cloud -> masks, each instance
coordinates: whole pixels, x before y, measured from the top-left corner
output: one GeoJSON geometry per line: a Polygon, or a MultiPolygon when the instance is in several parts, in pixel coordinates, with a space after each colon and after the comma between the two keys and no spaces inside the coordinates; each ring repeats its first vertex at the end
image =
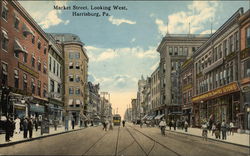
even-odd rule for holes
{"type": "Polygon", "coordinates": [[[52,6],[56,5],[61,6],[67,6],[68,1],[47,1],[46,3],[44,2],[36,2],[37,6],[40,6],[37,8],[38,7],[34,7],[34,3],[29,1],[22,1],[20,2],[22,5],[36,21],[43,29],[47,29],[53,26],[55,26],[59,24],[63,24],[65,25],[69,24],[70,21],[68,20],[64,20],[59,16],[63,13],[62,12],[61,10],[53,10],[53,8],[47,6],[52,6]]]}
{"type": "Polygon", "coordinates": [[[152,66],[151,66],[150,70],[154,71],[155,70],[156,70],[159,65],[159,62],[157,62],[152,66]]]}
{"type": "Polygon", "coordinates": [[[111,49],[109,48],[100,48],[92,46],[86,46],[88,56],[92,62],[97,62],[104,61],[116,58],[120,56],[121,57],[123,56],[121,55],[126,55],[133,56],[139,59],[148,58],[156,58],[160,55],[156,52],[156,48],[151,46],[146,49],[146,50],[140,47],[124,48],[111,49]]]}
{"type": "Polygon", "coordinates": [[[158,27],[158,30],[160,34],[164,35],[168,32],[171,33],[175,33],[179,34],[184,33],[189,33],[189,22],[190,24],[190,33],[196,33],[203,30],[207,23],[208,23],[213,19],[215,18],[216,12],[219,5],[219,2],[213,1],[212,2],[206,1],[193,1],[192,4],[188,5],[187,7],[187,11],[182,11],[174,13],[168,16],[168,24],[165,24],[163,20],[161,19],[155,19],[155,22],[158,27]]]}
{"type": "Polygon", "coordinates": [[[136,38],[132,38],[130,42],[131,43],[135,42],[136,40],[136,38]]]}
{"type": "Polygon", "coordinates": [[[115,18],[112,16],[111,15],[108,19],[111,23],[118,26],[123,23],[132,24],[136,24],[136,22],[134,21],[129,20],[125,19],[121,19],[115,18]]]}
{"type": "MultiPolygon", "coordinates": [[[[211,29],[209,30],[205,30],[200,33],[201,34],[211,34],[211,29]]],[[[213,33],[217,30],[215,30],[213,28],[212,33],[213,33]]]]}

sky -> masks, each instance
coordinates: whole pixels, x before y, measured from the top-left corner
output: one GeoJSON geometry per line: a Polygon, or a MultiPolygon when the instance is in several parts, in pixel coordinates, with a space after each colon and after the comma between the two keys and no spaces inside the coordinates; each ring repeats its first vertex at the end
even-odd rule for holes
{"type": "Polygon", "coordinates": [[[156,50],[161,40],[167,33],[178,34],[185,34],[189,33],[189,22],[190,24],[190,33],[199,34],[209,34],[216,31],[219,27],[241,7],[243,7],[245,11],[249,9],[249,1],[174,1],[121,1],[123,2],[111,1],[52,1],[19,1],[22,5],[43,29],[47,33],[72,33],[78,35],[85,45],[89,59],[88,80],[94,83],[100,83],[101,91],[109,92],[112,105],[114,109],[118,108],[118,112],[123,116],[126,108],[131,106],[131,99],[136,97],[138,79],[144,74],[144,78],[149,77],[159,64],[159,54],[156,50]],[[77,13],[88,12],[93,13],[97,12],[101,14],[104,12],[109,14],[109,16],[73,16],[71,12],[79,12],[77,13]],[[53,5],[64,6],[70,6],[72,10],[55,10],[53,5]],[[91,10],[91,7],[111,7],[111,10],[91,10]],[[73,6],[87,6],[88,10],[73,10],[73,6]],[[125,7],[126,10],[114,10],[113,6],[125,7]]]}

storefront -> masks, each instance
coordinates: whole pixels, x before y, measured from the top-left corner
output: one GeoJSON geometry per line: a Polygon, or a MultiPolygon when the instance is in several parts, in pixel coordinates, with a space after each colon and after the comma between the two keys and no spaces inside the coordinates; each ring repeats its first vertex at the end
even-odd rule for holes
{"type": "Polygon", "coordinates": [[[196,117],[200,118],[195,120],[195,125],[199,126],[204,122],[212,121],[213,122],[221,122],[224,120],[227,122],[234,122],[234,124],[238,127],[242,126],[242,122],[239,116],[241,112],[240,111],[240,89],[237,83],[238,82],[233,82],[229,84],[211,91],[209,91],[203,94],[192,98],[192,101],[196,107],[195,110],[195,117],[196,117]]]}

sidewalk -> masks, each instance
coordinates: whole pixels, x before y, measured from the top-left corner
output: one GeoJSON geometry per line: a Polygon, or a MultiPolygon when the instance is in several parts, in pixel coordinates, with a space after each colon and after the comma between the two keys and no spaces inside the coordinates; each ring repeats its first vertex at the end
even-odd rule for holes
{"type": "MultiPolygon", "coordinates": [[[[24,139],[23,136],[23,132],[22,130],[19,134],[15,134],[15,131],[13,136],[14,137],[9,139],[12,141],[6,142],[5,139],[5,134],[0,134],[0,147],[7,146],[23,142],[25,142],[42,138],[55,135],[61,134],[78,130],[85,128],[86,127],[82,127],[76,126],[75,125],[74,130],[70,127],[68,131],[65,131],[65,127],[63,126],[61,126],[57,127],[57,131],[56,132],[53,126],[50,126],[49,131],[49,133],[44,133],[46,134],[41,135],[41,131],[40,126],[37,132],[34,127],[33,132],[32,139],[28,138],[24,139]]],[[[29,133],[28,132],[28,136],[29,138],[29,133]]]]}
{"type": "MultiPolygon", "coordinates": [[[[212,136],[212,130],[210,133],[208,130],[208,139],[209,139],[222,142],[238,145],[245,146],[249,147],[250,145],[250,136],[249,134],[245,134],[235,133],[232,135],[227,135],[227,140],[217,139],[215,139],[215,135],[212,136]]],[[[171,131],[172,132],[174,132],[183,134],[190,135],[198,137],[201,137],[202,131],[202,129],[196,128],[188,128],[188,130],[189,131],[185,132],[185,129],[178,129],[177,127],[175,131],[172,126],[171,131]]],[[[170,131],[168,125],[166,128],[167,131],[170,131]]],[[[222,134],[221,137],[222,139],[222,134]]]]}

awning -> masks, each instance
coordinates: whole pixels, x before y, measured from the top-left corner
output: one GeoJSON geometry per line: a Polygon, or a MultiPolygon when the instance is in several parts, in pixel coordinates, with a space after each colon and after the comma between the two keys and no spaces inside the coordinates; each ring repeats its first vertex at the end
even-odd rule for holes
{"type": "Polygon", "coordinates": [[[156,116],[154,115],[150,115],[152,116],[148,116],[147,119],[147,120],[151,120],[156,116]]]}
{"type": "Polygon", "coordinates": [[[142,119],[142,120],[146,119],[148,115],[145,115],[142,119]]]}
{"type": "Polygon", "coordinates": [[[27,53],[27,52],[16,39],[14,42],[14,51],[19,51],[27,53]]]}
{"type": "Polygon", "coordinates": [[[158,115],[154,118],[156,119],[160,119],[166,114],[160,114],[162,115],[158,115]]]}
{"type": "Polygon", "coordinates": [[[81,102],[78,98],[76,101],[77,106],[78,105],[82,104],[81,103],[81,102]]]}
{"type": "Polygon", "coordinates": [[[167,115],[182,115],[182,112],[171,112],[167,115]]]}
{"type": "Polygon", "coordinates": [[[23,31],[24,33],[34,35],[34,34],[30,28],[25,24],[23,24],[23,31]]]}

